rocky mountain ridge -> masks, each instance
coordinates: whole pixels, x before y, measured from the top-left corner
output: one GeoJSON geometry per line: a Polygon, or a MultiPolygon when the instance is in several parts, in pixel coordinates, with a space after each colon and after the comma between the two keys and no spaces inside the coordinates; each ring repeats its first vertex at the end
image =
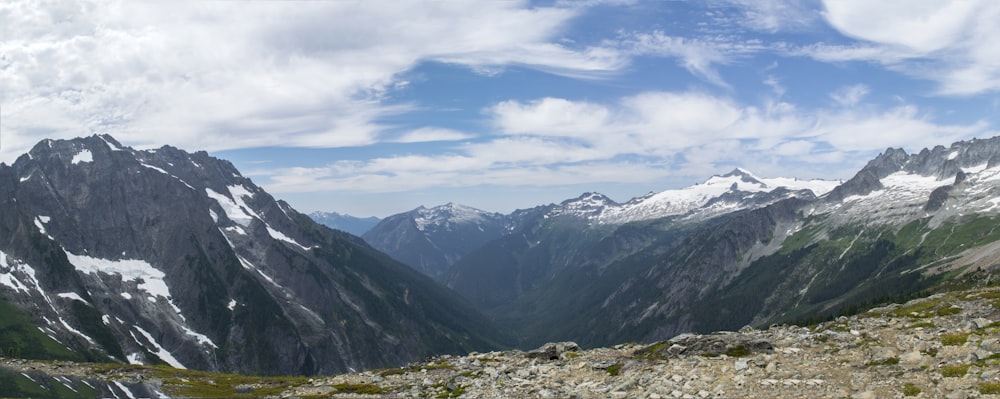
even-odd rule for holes
{"type": "Polygon", "coordinates": [[[492,324],[453,293],[370,247],[357,237],[320,226],[282,201],[276,200],[229,164],[202,152],[190,153],[168,146],[143,152],[123,146],[108,135],[70,140],[45,140],[10,166],[0,164],[0,315],[0,346],[19,348],[32,357],[168,365],[176,367],[261,374],[316,374],[403,363],[434,353],[453,353],[497,345],[492,324]]]}
{"type": "MultiPolygon", "coordinates": [[[[410,398],[439,397],[455,398],[564,397],[591,398],[799,398],[878,398],[895,397],[1000,398],[1000,291],[996,275],[984,275],[976,283],[987,287],[942,293],[904,303],[878,307],[862,313],[806,327],[780,325],[701,335],[686,334],[651,344],[623,344],[605,348],[582,349],[573,342],[550,343],[531,351],[471,353],[463,356],[439,356],[403,367],[311,378],[276,378],[183,373],[161,369],[0,359],[0,378],[33,388],[36,396],[72,389],[98,391],[104,396],[122,397],[150,393],[161,397],[202,395],[252,397],[410,398]]],[[[4,394],[16,397],[27,391],[9,391],[4,394]]]]}

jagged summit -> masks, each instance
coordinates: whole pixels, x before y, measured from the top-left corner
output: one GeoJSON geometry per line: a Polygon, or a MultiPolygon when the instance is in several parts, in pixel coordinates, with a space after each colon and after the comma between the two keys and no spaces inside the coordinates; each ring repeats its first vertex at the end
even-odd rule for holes
{"type": "Polygon", "coordinates": [[[956,142],[947,147],[939,145],[929,149],[925,148],[917,153],[911,154],[900,148],[889,148],[867,163],[856,175],[826,196],[829,202],[838,202],[850,196],[862,196],[887,188],[883,180],[892,175],[900,176],[907,175],[919,180],[917,176],[938,181],[937,186],[942,186],[953,180],[960,173],[968,174],[991,170],[1000,164],[1000,136],[987,139],[974,139],[956,142]]]}
{"type": "Polygon", "coordinates": [[[41,141],[11,166],[0,165],[0,301],[16,305],[35,326],[20,328],[21,342],[57,342],[87,360],[110,360],[133,363],[167,363],[171,366],[257,374],[308,374],[405,363],[435,353],[462,351],[491,342],[474,323],[491,324],[453,294],[375,250],[356,237],[323,228],[242,176],[232,164],[201,152],[189,153],[169,146],[147,151],[125,147],[108,135],[73,139],[41,141]]]}
{"type": "Polygon", "coordinates": [[[725,178],[732,177],[739,177],[743,182],[750,183],[758,183],[762,184],[759,178],[752,173],[744,169],[738,167],[730,172],[725,174],[717,177],[725,178]]]}

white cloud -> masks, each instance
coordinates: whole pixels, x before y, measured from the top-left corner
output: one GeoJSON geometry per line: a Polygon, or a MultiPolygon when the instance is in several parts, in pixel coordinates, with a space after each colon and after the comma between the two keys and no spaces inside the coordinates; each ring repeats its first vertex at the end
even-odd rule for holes
{"type": "Polygon", "coordinates": [[[774,76],[769,76],[761,82],[771,88],[774,95],[779,98],[785,95],[786,89],[781,83],[779,79],[774,76]]]}
{"type": "Polygon", "coordinates": [[[814,44],[801,49],[802,53],[824,61],[849,61],[866,60],[883,64],[892,69],[920,78],[938,82],[938,92],[948,95],[972,95],[1000,90],[1000,49],[996,44],[1000,38],[1000,2],[990,0],[946,1],[877,1],[851,0],[846,1],[825,1],[824,17],[830,25],[845,35],[860,40],[859,44],[843,45],[814,44]]]}
{"type": "Polygon", "coordinates": [[[508,134],[541,134],[551,136],[574,137],[587,137],[599,133],[608,123],[610,110],[601,105],[584,102],[576,102],[558,98],[544,98],[539,100],[523,103],[516,101],[505,101],[495,105],[491,111],[495,116],[494,120],[501,132],[508,134]]]}
{"type": "Polygon", "coordinates": [[[453,146],[449,154],[397,156],[362,161],[338,162],[322,168],[278,170],[269,175],[268,189],[277,192],[320,191],[324,188],[364,192],[392,192],[442,187],[574,185],[650,181],[667,177],[692,176],[703,178],[724,168],[742,166],[766,175],[839,178],[887,147],[905,143],[909,151],[989,133],[985,121],[961,126],[934,122],[932,115],[910,104],[886,108],[864,102],[866,86],[846,86],[831,96],[842,100],[831,109],[800,109],[783,102],[765,102],[759,105],[742,104],[730,98],[695,92],[648,92],[619,99],[609,104],[554,98],[544,98],[527,102],[504,101],[489,109],[498,133],[453,146]],[[788,165],[796,165],[793,174],[788,165]]]}
{"type": "Polygon", "coordinates": [[[888,65],[895,65],[907,59],[919,57],[918,53],[906,49],[866,44],[837,45],[822,43],[817,43],[804,46],[779,49],[793,55],[807,56],[825,62],[870,61],[888,65]]]}
{"type": "Polygon", "coordinates": [[[811,2],[796,0],[729,0],[730,3],[741,8],[743,12],[738,22],[751,29],[773,33],[784,31],[796,31],[810,29],[817,18],[815,11],[811,7],[811,2]]]}
{"type": "Polygon", "coordinates": [[[850,107],[859,103],[871,90],[865,84],[855,84],[857,85],[846,86],[839,89],[829,96],[837,103],[845,107],[850,107]]]}
{"type": "Polygon", "coordinates": [[[810,154],[815,146],[815,144],[806,140],[794,140],[790,141],[784,142],[774,147],[774,153],[781,156],[800,156],[806,154],[810,154]]]}
{"type": "Polygon", "coordinates": [[[754,41],[740,42],[733,42],[725,38],[699,39],[671,36],[666,34],[662,31],[654,31],[649,33],[636,33],[626,36],[615,46],[622,48],[624,52],[636,56],[653,56],[677,58],[679,65],[686,69],[692,74],[710,83],[723,87],[729,87],[715,68],[719,65],[726,65],[741,57],[765,49],[760,43],[754,41]]]}
{"type": "Polygon", "coordinates": [[[872,42],[903,47],[924,54],[936,51],[953,45],[962,38],[968,24],[983,5],[993,1],[930,1],[896,0],[891,1],[839,0],[824,2],[825,8],[824,16],[831,26],[850,36],[872,42]]]}
{"type": "Polygon", "coordinates": [[[729,59],[718,47],[699,40],[669,36],[659,31],[635,34],[626,44],[632,53],[638,55],[651,55],[667,57],[675,57],[679,59],[679,64],[693,74],[711,83],[721,86],[726,87],[727,85],[715,69],[714,65],[728,63],[729,59]]]}
{"type": "MultiPolygon", "coordinates": [[[[4,114],[4,157],[11,158],[42,138],[65,138],[97,133],[111,133],[127,144],[142,147],[168,143],[182,147],[215,150],[272,145],[326,147],[366,145],[378,141],[385,127],[375,122],[383,117],[408,110],[404,107],[386,107],[383,101],[400,82],[399,75],[423,61],[447,62],[485,71],[516,64],[572,76],[599,76],[616,71],[627,63],[627,58],[614,49],[598,47],[571,48],[557,42],[561,34],[582,9],[566,7],[533,7],[524,2],[398,2],[391,5],[375,2],[125,2],[98,0],[46,3],[25,0],[0,3],[0,99],[4,114]]],[[[403,140],[423,140],[416,135],[403,140]]]]}
{"type": "Polygon", "coordinates": [[[808,135],[841,151],[853,151],[860,152],[877,150],[889,147],[898,147],[903,143],[907,150],[914,151],[943,143],[949,143],[988,132],[988,124],[983,121],[967,125],[947,125],[934,123],[928,115],[921,113],[917,107],[910,105],[904,105],[879,111],[861,111],[853,110],[825,111],[821,112],[815,127],[809,131],[808,135]]]}
{"type": "Polygon", "coordinates": [[[396,142],[403,143],[431,142],[440,141],[455,141],[468,139],[475,136],[451,129],[432,127],[424,127],[415,130],[409,131],[392,140],[396,142]]]}

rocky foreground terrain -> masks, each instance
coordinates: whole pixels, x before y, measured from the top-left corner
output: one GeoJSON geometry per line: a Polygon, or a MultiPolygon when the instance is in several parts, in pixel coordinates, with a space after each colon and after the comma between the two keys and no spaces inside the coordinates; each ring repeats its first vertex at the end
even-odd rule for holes
{"type": "Polygon", "coordinates": [[[530,352],[514,351],[474,353],[464,356],[442,356],[401,368],[373,370],[327,377],[255,377],[215,374],[155,367],[74,364],[3,359],[2,368],[36,380],[53,379],[68,387],[107,386],[103,394],[126,397],[124,388],[157,396],[190,397],[473,398],[728,398],[740,397],[779,398],[1000,398],[1000,287],[944,293],[898,305],[891,305],[810,327],[773,326],[763,331],[751,328],[705,335],[683,335],[653,345],[625,344],[613,347],[583,350],[573,343],[552,343],[530,352]]]}

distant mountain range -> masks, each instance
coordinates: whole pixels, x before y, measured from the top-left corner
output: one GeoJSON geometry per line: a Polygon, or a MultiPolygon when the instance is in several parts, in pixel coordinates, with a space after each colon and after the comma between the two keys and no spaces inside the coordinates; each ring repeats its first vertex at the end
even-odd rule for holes
{"type": "Polygon", "coordinates": [[[355,236],[324,227],[272,197],[228,163],[201,152],[189,153],[169,146],[141,152],[122,145],[107,135],[77,139],[42,141],[10,166],[0,166],[0,348],[14,349],[23,357],[156,364],[250,374],[313,374],[399,365],[436,354],[500,348],[498,329],[459,296],[374,249],[355,236]]]}
{"type": "Polygon", "coordinates": [[[139,152],[105,135],[79,139],[42,141],[13,164],[0,166],[0,350],[16,349],[22,357],[155,364],[249,374],[312,374],[397,365],[436,354],[491,350],[510,346],[533,347],[547,341],[575,341],[586,347],[663,340],[680,333],[821,320],[873,303],[907,296],[953,282],[958,275],[1000,275],[1000,138],[959,142],[911,153],[889,148],[845,182],[760,178],[741,168],[685,189],[652,193],[619,204],[597,192],[504,215],[453,204],[418,209],[381,220],[361,237],[322,226],[266,193],[226,161],[169,147],[139,152]]]}
{"type": "Polygon", "coordinates": [[[575,199],[492,217],[498,227],[483,232],[463,218],[436,220],[436,225],[449,225],[449,230],[402,230],[390,227],[416,224],[412,212],[387,218],[363,237],[373,246],[443,282],[470,300],[500,324],[512,326],[524,348],[554,340],[573,340],[585,345],[602,346],[628,341],[651,342],[685,332],[705,332],[781,322],[825,319],[863,305],[913,294],[975,270],[995,271],[1000,263],[1000,168],[1000,138],[966,141],[909,154],[899,149],[887,149],[846,182],[763,179],[741,168],[689,188],[653,193],[619,204],[598,193],[586,193],[575,199]],[[423,259],[438,259],[438,272],[430,273],[402,254],[416,253],[423,259]],[[446,231],[463,231],[463,242],[486,241],[479,248],[453,246],[446,231]]]}
{"type": "Polygon", "coordinates": [[[370,217],[362,218],[335,212],[329,212],[317,211],[308,214],[308,216],[317,222],[330,228],[344,231],[357,236],[361,236],[377,224],[381,219],[374,217],[370,217]]]}
{"type": "MultiPolygon", "coordinates": [[[[474,251],[482,248],[491,241],[515,234],[550,218],[559,219],[570,224],[569,231],[604,231],[616,226],[632,222],[677,217],[689,222],[707,219],[736,210],[759,207],[791,197],[825,194],[837,186],[840,182],[786,178],[766,179],[757,177],[744,169],[736,169],[727,174],[710,178],[706,182],[685,188],[648,194],[620,204],[599,193],[585,193],[577,198],[503,215],[452,203],[431,208],[419,207],[411,211],[387,217],[362,236],[368,243],[398,260],[444,283],[450,283],[461,291],[468,285],[454,282],[465,278],[450,272],[452,266],[474,251]]],[[[573,242],[585,246],[590,242],[580,237],[574,237],[573,242]]],[[[568,248],[552,250],[565,255],[568,248]]],[[[528,267],[537,271],[536,264],[528,267]]],[[[474,290],[483,288],[476,284],[474,290]]],[[[516,245],[510,242],[502,245],[516,245]]]]}

